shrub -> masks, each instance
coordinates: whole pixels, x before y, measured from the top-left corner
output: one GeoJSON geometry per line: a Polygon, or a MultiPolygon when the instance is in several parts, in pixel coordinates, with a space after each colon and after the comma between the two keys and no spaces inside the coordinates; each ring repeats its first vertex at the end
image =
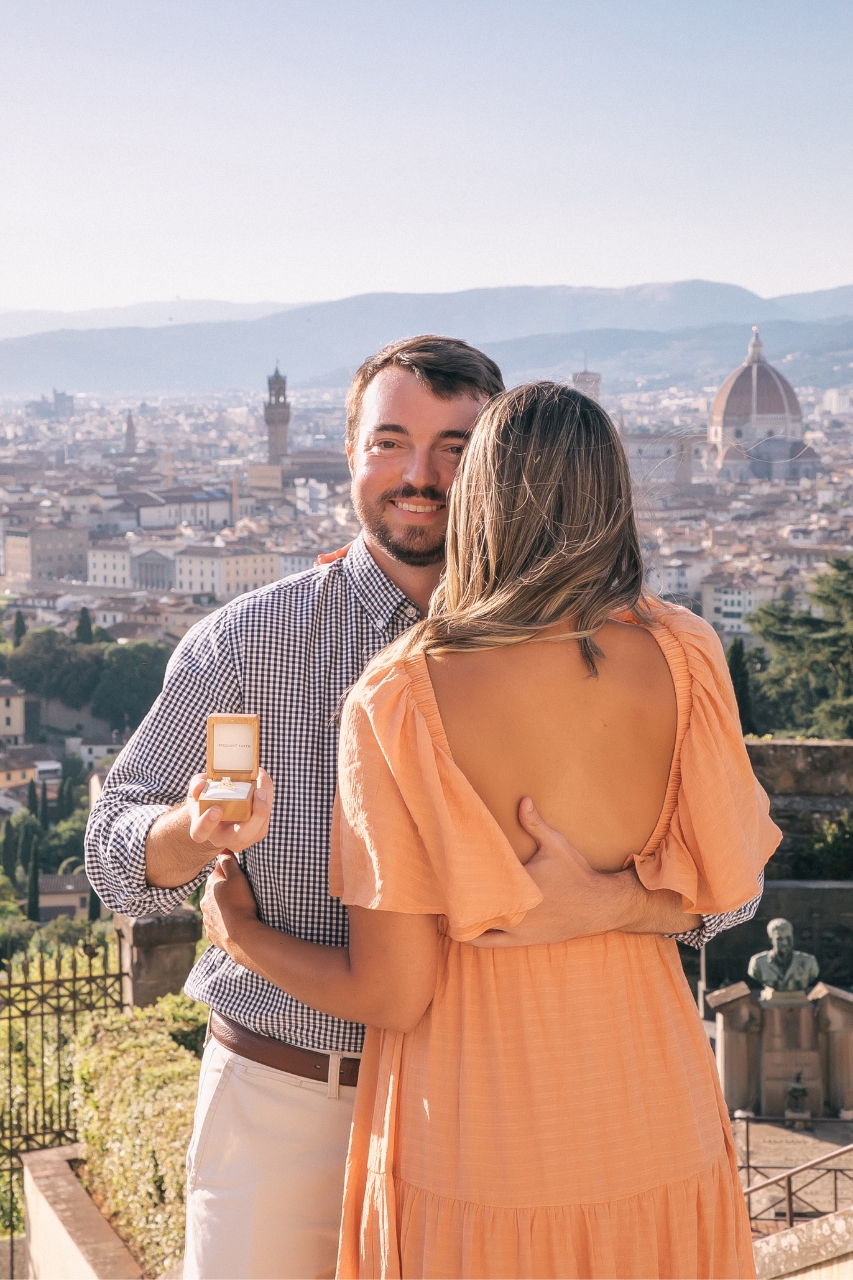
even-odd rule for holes
{"type": "Polygon", "coordinates": [[[200,1064],[197,1054],[187,1047],[200,1050],[208,1009],[183,996],[169,996],[148,1009],[93,1015],[76,1039],[74,1058],[74,1082],[78,1135],[84,1147],[83,1179],[149,1275],[160,1275],[177,1264],[183,1253],[185,1221],[185,1154],[190,1140],[200,1064]]]}
{"type": "Polygon", "coordinates": [[[765,872],[767,879],[822,880],[853,880],[853,817],[845,810],[836,821],[826,819],[821,822],[818,830],[792,847],[777,852],[768,864],[765,872]]]}

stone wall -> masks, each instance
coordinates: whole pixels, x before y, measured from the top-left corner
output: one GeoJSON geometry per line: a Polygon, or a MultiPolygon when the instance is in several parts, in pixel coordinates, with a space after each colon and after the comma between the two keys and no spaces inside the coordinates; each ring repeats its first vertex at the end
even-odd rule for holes
{"type": "MultiPolygon", "coordinates": [[[[770,798],[772,816],[786,834],[780,849],[782,854],[804,844],[826,818],[837,818],[846,810],[853,811],[853,740],[748,740],[746,745],[755,773],[770,798]]],[[[773,875],[772,861],[767,875],[773,875]]]]}

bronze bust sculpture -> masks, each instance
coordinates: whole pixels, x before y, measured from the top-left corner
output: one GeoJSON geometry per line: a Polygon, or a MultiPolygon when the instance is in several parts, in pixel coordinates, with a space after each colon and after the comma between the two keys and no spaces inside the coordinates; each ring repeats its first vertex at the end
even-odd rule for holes
{"type": "Polygon", "coordinates": [[[748,968],[748,975],[766,988],[782,992],[804,991],[816,982],[819,972],[818,960],[811,954],[794,950],[794,936],[793,927],[789,921],[782,918],[775,918],[767,925],[767,932],[772,944],[771,949],[751,956],[748,968]]]}

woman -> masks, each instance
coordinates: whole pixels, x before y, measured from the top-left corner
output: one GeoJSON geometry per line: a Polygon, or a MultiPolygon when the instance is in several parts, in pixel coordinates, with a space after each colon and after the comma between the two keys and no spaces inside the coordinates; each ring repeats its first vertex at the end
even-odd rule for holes
{"type": "Polygon", "coordinates": [[[694,614],[642,597],[642,567],[625,456],[612,423],[596,404],[565,387],[542,383],[516,389],[491,401],[479,419],[451,492],[447,572],[426,620],[377,658],[354,688],[343,713],[331,886],[350,908],[349,951],[318,947],[279,934],[258,922],[248,888],[232,859],[212,875],[205,908],[214,941],[309,1005],[370,1024],[359,1080],[345,1196],[338,1275],[425,1277],[736,1277],[753,1275],[750,1233],[714,1062],[672,940],[625,929],[543,946],[487,948],[475,944],[488,930],[513,928],[542,898],[523,866],[536,851],[531,795],[548,824],[563,831],[596,873],[636,874],[647,888],[677,891],[689,913],[730,911],[757,895],[757,876],[780,839],[748,763],[720,641],[694,614]]]}

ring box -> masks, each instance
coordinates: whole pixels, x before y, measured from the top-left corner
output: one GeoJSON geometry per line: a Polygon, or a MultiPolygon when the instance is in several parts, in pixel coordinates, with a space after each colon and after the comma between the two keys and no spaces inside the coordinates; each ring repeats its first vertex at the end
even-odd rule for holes
{"type": "Polygon", "coordinates": [[[251,816],[259,768],[259,716],[250,714],[226,715],[212,714],[207,719],[207,781],[199,799],[199,811],[203,812],[215,806],[222,810],[222,821],[232,823],[246,822],[251,816]]]}

